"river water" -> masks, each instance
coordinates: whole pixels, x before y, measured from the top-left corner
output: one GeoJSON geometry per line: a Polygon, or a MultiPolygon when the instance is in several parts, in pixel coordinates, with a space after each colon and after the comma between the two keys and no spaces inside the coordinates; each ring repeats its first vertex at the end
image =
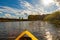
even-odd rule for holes
{"type": "Polygon", "coordinates": [[[55,25],[52,24],[48,22],[38,21],[22,21],[18,22],[0,22],[0,39],[3,38],[14,38],[15,39],[19,34],[25,30],[27,30],[31,32],[32,34],[38,38],[38,40],[60,40],[59,37],[60,39],[60,28],[56,28],[55,25]]]}

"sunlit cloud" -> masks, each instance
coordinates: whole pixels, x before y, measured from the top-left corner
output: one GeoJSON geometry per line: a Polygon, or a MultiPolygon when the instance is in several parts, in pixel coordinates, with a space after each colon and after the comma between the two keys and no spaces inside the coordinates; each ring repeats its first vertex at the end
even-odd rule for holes
{"type": "Polygon", "coordinates": [[[53,2],[54,4],[54,0],[41,0],[43,5],[46,6],[48,6],[52,4],[53,2]]]}
{"type": "Polygon", "coordinates": [[[29,13],[32,15],[36,13],[38,14],[36,15],[39,15],[44,12],[43,8],[38,5],[39,4],[35,5],[35,6],[30,3],[26,1],[22,1],[20,0],[21,2],[21,6],[25,9],[23,10],[27,10],[33,13],[29,13]]]}
{"type": "Polygon", "coordinates": [[[25,10],[31,11],[33,15],[34,14],[36,13],[34,13],[35,11],[38,15],[43,14],[47,14],[55,11],[58,10],[59,6],[55,5],[56,3],[54,0],[38,0],[39,3],[36,2],[36,6],[34,3],[34,5],[26,1],[23,1],[19,0],[21,1],[21,5],[24,9],[25,10]],[[47,9],[52,10],[48,12],[47,10],[49,10],[47,9]],[[52,7],[54,7],[55,6],[55,8],[52,9],[52,7]],[[41,1],[42,1],[42,2],[41,3],[41,1]],[[48,2],[47,3],[47,1],[48,1],[48,2]],[[45,8],[46,8],[46,9],[45,10],[45,8]]]}

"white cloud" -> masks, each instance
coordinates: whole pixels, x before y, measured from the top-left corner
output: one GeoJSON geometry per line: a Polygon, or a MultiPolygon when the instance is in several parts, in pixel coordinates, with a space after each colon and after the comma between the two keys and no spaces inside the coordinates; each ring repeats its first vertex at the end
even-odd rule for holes
{"type": "Polygon", "coordinates": [[[24,17],[24,13],[27,13],[27,16],[32,12],[27,10],[18,10],[19,9],[11,8],[11,7],[7,7],[7,6],[0,6],[0,11],[3,12],[6,15],[4,17],[8,17],[8,18],[18,18],[22,16],[24,17]],[[11,15],[11,14],[14,14],[14,15],[11,15]],[[15,15],[15,16],[14,16],[15,15]]]}
{"type": "MultiPolygon", "coordinates": [[[[6,12],[5,16],[7,16],[8,18],[8,16],[12,18],[13,16],[14,18],[17,17],[23,16],[23,18],[25,14],[23,13],[27,13],[27,15],[40,15],[41,13],[44,14],[48,13],[48,12],[44,10],[44,6],[40,6],[40,3],[35,5],[33,5],[30,3],[26,1],[19,0],[20,6],[22,6],[23,9],[19,9],[21,10],[13,8],[6,6],[0,6],[0,13],[4,12],[5,14],[6,12]],[[9,13],[15,14],[15,16],[14,16],[9,13]]],[[[40,1],[41,0],[39,0],[39,1],[40,1]]]]}
{"type": "Polygon", "coordinates": [[[60,7],[60,0],[55,0],[56,5],[60,7]]]}
{"type": "Polygon", "coordinates": [[[25,1],[23,2],[25,3],[21,2],[23,5],[24,6],[28,8],[33,8],[31,4],[25,1]]]}
{"type": "Polygon", "coordinates": [[[44,13],[43,7],[39,7],[41,6],[37,4],[36,6],[35,4],[35,6],[30,3],[26,1],[23,1],[19,0],[21,1],[21,5],[25,10],[27,10],[31,12],[30,14],[32,15],[36,13],[38,14],[36,15],[42,14],[40,13],[44,13]],[[25,9],[25,8],[26,8],[27,9],[25,9]]]}
{"type": "Polygon", "coordinates": [[[13,13],[17,13],[18,10],[10,7],[4,6],[0,6],[1,7],[3,8],[0,8],[0,11],[5,12],[13,13]]]}
{"type": "MultiPolygon", "coordinates": [[[[49,4],[49,6],[42,6],[40,5],[41,4],[41,0],[38,0],[39,3],[38,4],[36,3],[36,5],[35,4],[33,5],[32,4],[26,1],[19,0],[21,3],[20,3],[21,5],[20,6],[22,6],[24,9],[32,12],[32,14],[35,14],[35,12],[39,15],[39,14],[46,14],[49,13],[49,12],[46,11],[44,8],[46,7],[46,8],[51,6],[55,4],[57,4],[54,0],[50,0],[50,1],[48,1],[48,2],[50,2],[49,4]],[[50,1],[51,1],[51,2],[50,1]],[[25,8],[26,8],[26,9],[25,8]]],[[[47,0],[46,1],[47,2],[47,0]]],[[[47,3],[48,4],[48,3],[47,3]]],[[[58,9],[57,10],[58,10],[58,9]]],[[[54,10],[55,11],[55,10],[54,10]]],[[[53,11],[52,11],[53,12],[53,11]]]]}
{"type": "Polygon", "coordinates": [[[14,18],[18,19],[19,17],[14,16],[10,15],[12,14],[6,13],[4,17],[5,18],[14,18]]]}
{"type": "Polygon", "coordinates": [[[35,7],[31,6],[33,5],[29,3],[30,2],[25,1],[21,1],[21,5],[25,10],[25,8],[30,11],[35,7]]]}
{"type": "Polygon", "coordinates": [[[1,14],[2,14],[1,10],[0,13],[1,14]]]}
{"type": "Polygon", "coordinates": [[[12,13],[16,15],[20,15],[25,13],[30,14],[32,12],[28,10],[21,10],[9,7],[5,6],[0,6],[1,7],[3,8],[0,8],[0,11],[3,12],[8,13],[12,13]]]}
{"type": "Polygon", "coordinates": [[[5,14],[6,17],[10,17],[11,15],[7,13],[8,14],[5,14]]]}
{"type": "Polygon", "coordinates": [[[4,17],[13,18],[17,17],[18,16],[16,14],[20,14],[21,11],[17,9],[5,6],[0,6],[0,11],[6,14],[5,15],[4,17]],[[16,16],[11,15],[10,13],[15,14],[16,16]]]}

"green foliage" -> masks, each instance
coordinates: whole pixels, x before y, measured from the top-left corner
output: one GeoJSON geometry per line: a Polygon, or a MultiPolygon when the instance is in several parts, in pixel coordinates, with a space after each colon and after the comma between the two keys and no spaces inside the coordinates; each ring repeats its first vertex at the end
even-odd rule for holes
{"type": "Polygon", "coordinates": [[[49,15],[47,15],[44,19],[44,20],[49,21],[60,21],[60,11],[57,11],[53,13],[49,15]]]}
{"type": "Polygon", "coordinates": [[[57,11],[49,15],[45,16],[44,20],[46,21],[50,21],[52,23],[57,27],[60,27],[60,11],[57,11]]]}

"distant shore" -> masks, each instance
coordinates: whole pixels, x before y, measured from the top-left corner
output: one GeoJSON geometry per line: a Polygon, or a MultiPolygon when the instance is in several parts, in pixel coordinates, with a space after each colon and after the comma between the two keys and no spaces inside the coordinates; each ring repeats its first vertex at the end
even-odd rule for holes
{"type": "Polygon", "coordinates": [[[43,20],[46,15],[29,15],[27,19],[22,19],[24,18],[20,19],[22,18],[17,19],[11,18],[0,18],[0,22],[9,22],[13,21],[11,22],[16,21],[43,21],[43,20]]]}
{"type": "Polygon", "coordinates": [[[4,18],[0,18],[0,22],[11,22],[22,21],[39,21],[41,20],[37,20],[29,19],[16,19],[4,18]]]}
{"type": "Polygon", "coordinates": [[[24,20],[20,19],[16,19],[4,18],[0,18],[0,22],[9,22],[13,21],[11,22],[16,21],[27,21],[27,19],[22,19],[24,20]]]}

